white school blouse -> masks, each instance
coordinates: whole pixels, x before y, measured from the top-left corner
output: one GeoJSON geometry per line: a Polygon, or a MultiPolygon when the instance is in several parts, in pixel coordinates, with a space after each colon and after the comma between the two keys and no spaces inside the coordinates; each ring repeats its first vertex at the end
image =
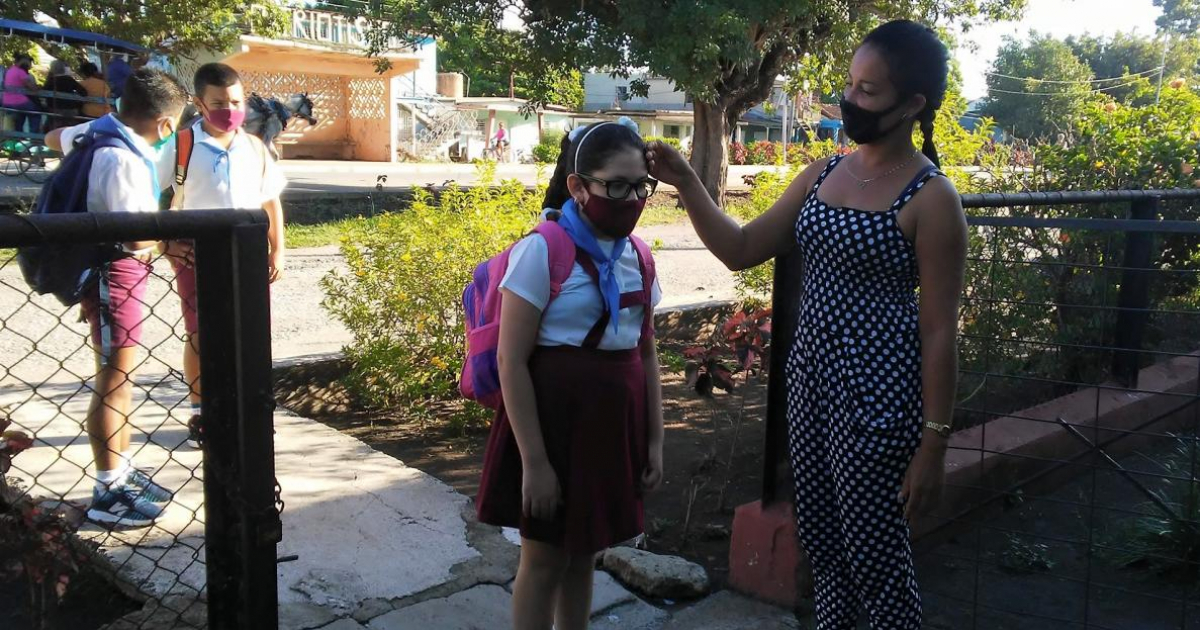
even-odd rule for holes
{"type": "MultiPolygon", "coordinates": [[[[548,307],[550,287],[547,243],[541,235],[533,234],[522,239],[513,248],[506,273],[500,285],[535,306],[542,314],[537,342],[538,346],[582,346],[588,333],[604,312],[598,286],[576,261],[560,293],[548,307]]],[[[614,333],[611,323],[606,329],[599,345],[600,350],[628,350],[638,347],[643,321],[644,307],[640,305],[621,309],[618,314],[619,332],[614,333]]],[[[618,263],[616,273],[621,293],[640,291],[643,286],[638,256],[632,243],[628,243],[618,263]]],[[[656,307],[663,297],[656,277],[651,289],[651,303],[656,307]]],[[[611,252],[616,241],[598,239],[601,248],[611,252]]]]}

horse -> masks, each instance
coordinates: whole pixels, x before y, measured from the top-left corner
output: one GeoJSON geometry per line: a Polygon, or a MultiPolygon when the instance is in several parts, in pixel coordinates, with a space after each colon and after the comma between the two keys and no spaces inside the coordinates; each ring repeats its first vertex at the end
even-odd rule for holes
{"type": "MultiPolygon", "coordinates": [[[[285,103],[273,97],[267,98],[253,92],[247,100],[247,112],[244,128],[247,132],[260,138],[274,159],[279,160],[279,154],[274,141],[287,127],[293,117],[299,117],[314,126],[319,122],[313,115],[314,104],[306,92],[292,95],[285,103]]],[[[189,104],[184,110],[182,127],[190,126],[202,116],[193,104],[189,104]]]]}
{"type": "Polygon", "coordinates": [[[273,158],[280,159],[275,143],[276,138],[285,130],[293,117],[298,117],[304,120],[311,126],[315,126],[319,121],[313,116],[314,105],[307,92],[292,95],[286,103],[274,98],[265,98],[253,92],[249,98],[245,129],[250,133],[260,138],[268,148],[273,158]]]}

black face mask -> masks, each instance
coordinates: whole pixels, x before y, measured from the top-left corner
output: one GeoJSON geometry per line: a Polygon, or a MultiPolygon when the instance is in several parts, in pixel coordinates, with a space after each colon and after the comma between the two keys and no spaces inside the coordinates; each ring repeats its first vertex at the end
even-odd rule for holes
{"type": "Polygon", "coordinates": [[[848,137],[856,143],[861,145],[870,144],[883,138],[908,121],[906,117],[900,119],[897,123],[886,129],[880,129],[880,123],[883,118],[899,109],[906,102],[902,97],[894,105],[882,111],[874,111],[865,109],[847,100],[843,97],[840,103],[845,131],[848,137]]]}

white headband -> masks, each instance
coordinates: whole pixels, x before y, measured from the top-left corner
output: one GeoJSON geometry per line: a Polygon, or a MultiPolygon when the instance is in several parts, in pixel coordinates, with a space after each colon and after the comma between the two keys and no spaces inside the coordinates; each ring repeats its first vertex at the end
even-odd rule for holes
{"type": "Polygon", "coordinates": [[[620,125],[630,130],[636,134],[640,134],[638,124],[626,116],[622,116],[614,122],[610,121],[593,125],[590,127],[575,127],[568,135],[569,141],[574,142],[582,133],[582,140],[581,138],[576,146],[574,164],[574,172],[578,174],[579,157],[582,147],[588,137],[597,129],[606,125],[620,125]]]}

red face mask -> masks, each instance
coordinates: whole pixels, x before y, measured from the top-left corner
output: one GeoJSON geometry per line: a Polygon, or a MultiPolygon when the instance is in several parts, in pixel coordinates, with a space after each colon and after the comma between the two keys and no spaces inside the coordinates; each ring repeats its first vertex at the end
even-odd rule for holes
{"type": "Polygon", "coordinates": [[[209,109],[206,105],[204,118],[211,125],[222,132],[228,132],[236,130],[242,126],[246,117],[246,113],[241,109],[209,109]]]}
{"type": "Polygon", "coordinates": [[[608,238],[617,239],[628,237],[635,228],[646,203],[646,199],[612,199],[597,195],[591,195],[581,210],[598,230],[608,238]]]}

